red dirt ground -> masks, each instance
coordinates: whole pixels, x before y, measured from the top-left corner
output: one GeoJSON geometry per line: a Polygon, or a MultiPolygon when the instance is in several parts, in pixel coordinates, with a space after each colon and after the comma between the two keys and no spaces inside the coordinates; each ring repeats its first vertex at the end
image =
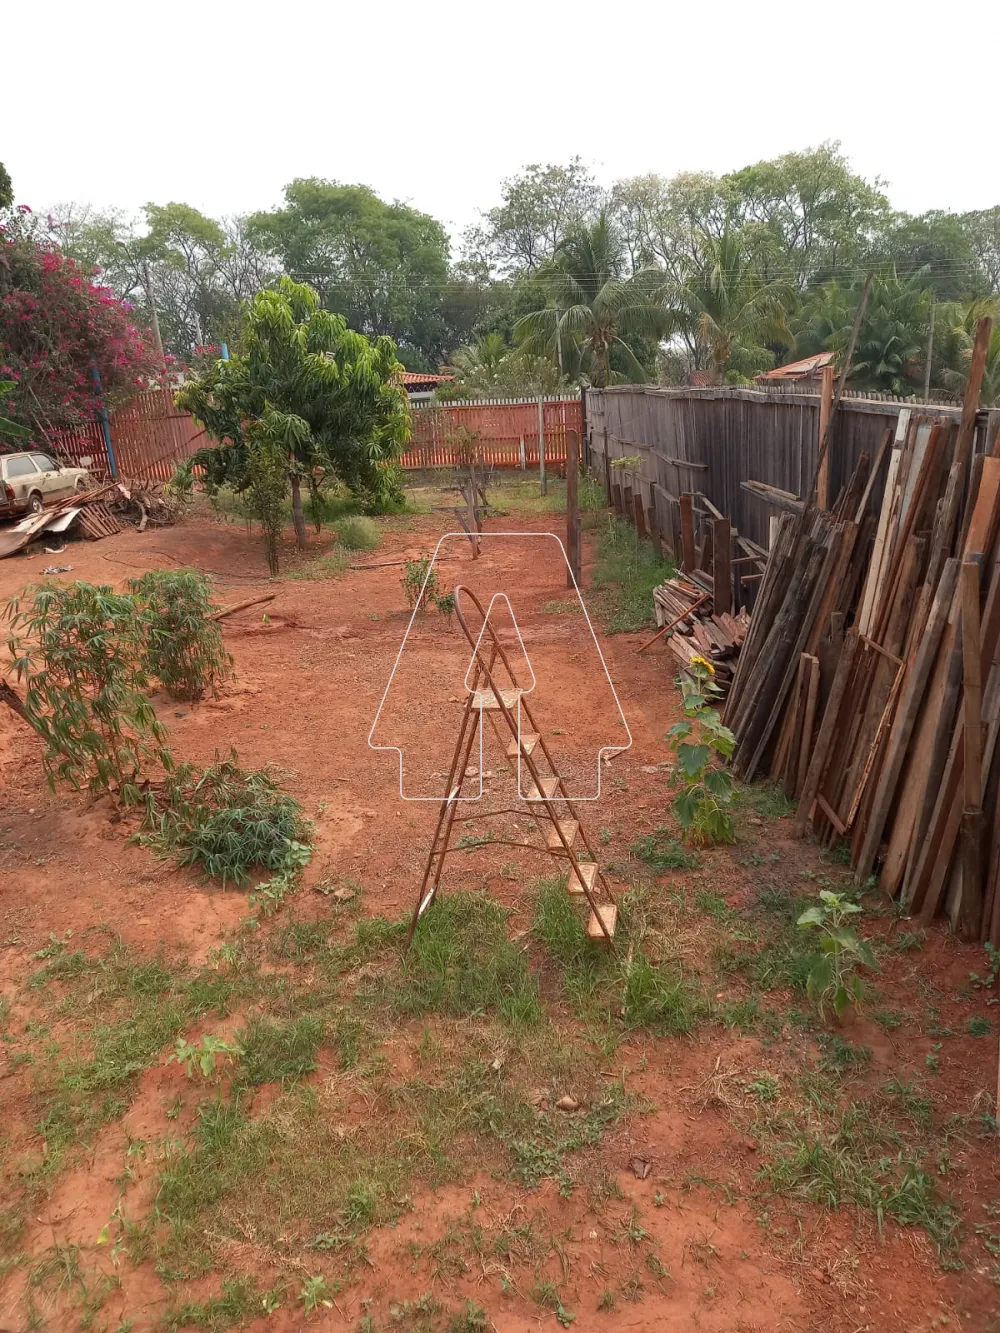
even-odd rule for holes
{"type": "MultiPolygon", "coordinates": [[[[435,1278],[430,1260],[414,1259],[409,1241],[424,1247],[448,1234],[448,1219],[474,1214],[488,1232],[511,1218],[541,1216],[546,1231],[562,1238],[566,1261],[549,1260],[552,1276],[581,1292],[575,1327],[747,1332],[849,1330],[1000,1329],[1000,1296],[981,1257],[964,1273],[945,1272],[924,1233],[887,1222],[881,1238],[869,1218],[810,1205],[762,1210],[748,1195],[760,1166],[760,1145],[735,1131],[725,1110],[725,1079],[768,1063],[757,1039],[713,1028],[689,1040],[625,1039],[613,1059],[630,1091],[648,1097],[655,1108],[608,1135],[599,1152],[624,1194],[597,1215],[583,1196],[563,1199],[551,1185],[531,1193],[484,1175],[457,1189],[418,1193],[400,1225],[371,1235],[367,1276],[309,1322],[316,1329],[355,1327],[363,1314],[433,1291],[452,1306],[465,1297],[482,1304],[500,1333],[556,1323],[520,1289],[499,1297],[495,1268],[456,1263],[435,1278]],[[607,1315],[594,1312],[610,1271],[619,1281],[634,1262],[616,1227],[636,1202],[671,1276],[658,1279],[643,1268],[643,1299],[607,1315]],[[653,1163],[645,1181],[628,1169],[633,1156],[653,1163]]],[[[275,763],[316,827],[317,850],[305,883],[349,875],[364,884],[364,911],[396,917],[411,908],[436,812],[434,805],[401,803],[394,756],[369,750],[366,738],[409,618],[396,567],[351,571],[331,580],[268,580],[260,542],[240,528],[197,518],[171,529],[68,545],[64,554],[0,561],[0,598],[12,596],[48,562],[73,564],[71,577],[118,584],[148,568],[190,565],[217,575],[220,603],[276,590],[275,602],[224,622],[237,677],[218,697],[194,706],[156,699],[176,754],[203,764],[234,746],[247,766],[275,763]]],[[[38,741],[6,710],[0,716],[0,993],[17,1000],[19,1018],[31,1017],[21,986],[50,935],[82,937],[97,926],[152,956],[160,950],[202,962],[247,913],[246,894],[210,888],[129,842],[104,805],[44,785],[38,741]]],[[[677,714],[669,660],[655,651],[636,657],[637,636],[599,637],[635,743],[608,766],[602,799],[587,823],[615,830],[609,852],[623,857],[631,841],[665,821],[670,795],[658,766],[670,757],[663,735],[677,714]]],[[[606,730],[606,698],[593,702],[579,674],[575,633],[541,607],[567,598],[563,571],[529,560],[512,544],[473,567],[465,556],[448,564],[445,580],[514,581],[520,626],[547,640],[537,704],[549,728],[593,740],[606,730]]],[[[942,1023],[950,1016],[957,1034],[943,1053],[935,1095],[948,1110],[967,1115],[995,1080],[995,1037],[976,1041],[963,1030],[970,1013],[996,1013],[957,994],[982,957],[936,928],[922,951],[897,955],[882,990],[903,1004],[919,984],[937,987],[942,1023]]],[[[57,1240],[92,1247],[117,1200],[123,1145],[122,1125],[111,1125],[40,1206],[21,1245],[31,1255],[57,1240]]],[[[997,1145],[966,1139],[954,1154],[946,1186],[964,1201],[970,1224],[983,1221],[982,1205],[999,1200],[997,1145]]],[[[188,1091],[180,1067],[163,1063],[144,1073],[124,1127],[148,1139],[168,1130],[162,1108],[188,1091]]],[[[0,1053],[0,1117],[8,1158],[37,1151],[27,1072],[6,1067],[0,1053]]],[[[860,1018],[849,1035],[873,1047],[873,1080],[922,1069],[932,1039],[886,1032],[860,1018]]],[[[100,1317],[133,1320],[132,1329],[155,1327],[165,1308],[165,1291],[151,1268],[127,1272],[100,1317]]],[[[760,873],[727,850],[709,853],[687,878],[741,903],[760,873]]],[[[781,881],[821,868],[814,848],[790,841],[788,824],[757,821],[749,832],[762,856],[779,848],[781,881]]],[[[390,525],[379,550],[356,561],[375,564],[430,548],[443,528],[439,517],[420,517],[390,525]]],[[[485,884],[508,905],[518,906],[518,887],[486,852],[450,869],[445,885],[485,884]]],[[[0,1288],[0,1330],[22,1328],[23,1277],[15,1270],[0,1288]]],[[[411,659],[430,681],[441,668],[441,636],[427,623],[411,659]]],[[[561,519],[512,517],[491,522],[491,530],[548,531],[561,519]]],[[[248,1238],[233,1261],[250,1273],[266,1272],[270,1259],[248,1238]]],[[[262,1331],[300,1328],[304,1315],[287,1307],[254,1325],[262,1331]]],[[[129,1198],[142,1202],[152,1171],[140,1169],[129,1198]]],[[[47,1328],[78,1327],[74,1316],[54,1314],[47,1328]]],[[[194,1111],[188,1105],[169,1132],[182,1135],[194,1111]]],[[[207,1279],[190,1293],[202,1299],[219,1288],[207,1279]]],[[[314,538],[314,555],[330,542],[314,538]]]]}

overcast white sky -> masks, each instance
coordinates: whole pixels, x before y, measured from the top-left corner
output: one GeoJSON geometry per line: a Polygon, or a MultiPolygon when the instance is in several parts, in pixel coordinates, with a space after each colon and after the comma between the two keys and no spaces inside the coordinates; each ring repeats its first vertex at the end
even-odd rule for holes
{"type": "Polygon", "coordinates": [[[579,152],[605,183],[626,175],[694,169],[721,171],[836,138],[861,174],[885,179],[894,206],[916,212],[935,207],[963,210],[1000,204],[1000,155],[995,151],[995,56],[1000,38],[1000,4],[986,0],[953,0],[947,5],[858,0],[824,3],[606,3],[523,0],[459,6],[314,0],[150,3],[146,0],[6,0],[0,85],[0,156],[13,178],[17,200],[36,207],[72,200],[135,210],[144,202],[184,201],[214,216],[276,205],[284,184],[302,174],[368,184],[385,197],[405,199],[458,231],[497,199],[499,180],[529,162],[562,162],[579,152]]]}

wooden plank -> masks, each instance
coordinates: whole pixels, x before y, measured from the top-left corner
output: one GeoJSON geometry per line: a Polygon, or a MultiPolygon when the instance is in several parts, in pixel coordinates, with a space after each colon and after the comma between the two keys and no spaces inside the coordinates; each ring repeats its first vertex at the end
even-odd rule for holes
{"type": "Polygon", "coordinates": [[[816,502],[818,507],[825,510],[829,508],[829,448],[825,446],[830,425],[834,386],[834,368],[832,364],[821,368],[820,400],[817,447],[819,459],[817,477],[816,502]]]}
{"type": "Polygon", "coordinates": [[[978,321],[967,383],[963,399],[963,407],[955,449],[956,459],[963,461],[971,456],[973,440],[982,384],[992,331],[992,320],[987,316],[978,321]]]}
{"type": "Polygon", "coordinates": [[[682,555],[684,568],[689,571],[695,569],[696,563],[693,500],[693,496],[690,492],[681,494],[679,498],[681,526],[682,555]]]}
{"type": "Polygon", "coordinates": [[[962,936],[967,942],[978,941],[982,910],[981,857],[982,827],[982,746],[981,725],[982,689],[980,653],[980,568],[975,559],[963,562],[961,579],[962,599],[963,718],[965,776],[964,785],[965,808],[962,821],[962,879],[959,912],[962,936]]]}
{"type": "Polygon", "coordinates": [[[803,514],[805,507],[805,502],[799,497],[791,493],[758,481],[748,480],[740,482],[741,489],[761,500],[777,508],[796,514],[803,514]]]}
{"type": "Polygon", "coordinates": [[[906,683],[900,708],[890,734],[889,745],[879,778],[874,804],[869,816],[865,840],[855,865],[855,876],[862,883],[870,873],[892,802],[895,796],[900,774],[917,718],[923,702],[931,669],[936,659],[957,583],[959,562],[951,559],[946,565],[936,594],[913,668],[906,683]]]}
{"type": "Polygon", "coordinates": [[[887,548],[890,537],[890,523],[896,495],[896,483],[902,456],[902,448],[910,412],[904,409],[900,414],[889,462],[873,550],[857,620],[858,629],[863,634],[868,634],[878,597],[884,562],[887,558],[887,548]]]}
{"type": "Polygon", "coordinates": [[[835,736],[840,711],[859,645],[859,640],[856,630],[851,629],[846,635],[808,769],[805,778],[792,832],[797,837],[803,836],[825,774],[826,764],[835,736]]]}
{"type": "Polygon", "coordinates": [[[713,520],[713,610],[719,614],[731,613],[732,609],[731,533],[729,519],[723,518],[713,520]]]}
{"type": "Polygon", "coordinates": [[[580,582],[582,574],[581,553],[581,535],[578,493],[579,463],[579,434],[570,428],[567,432],[567,471],[566,492],[567,514],[567,555],[569,566],[567,573],[567,587],[572,587],[580,582]]]}
{"type": "Polygon", "coordinates": [[[646,537],[645,508],[640,486],[633,495],[633,517],[637,535],[641,539],[646,537]]]}
{"type": "Polygon", "coordinates": [[[795,791],[796,796],[800,795],[804,785],[809,763],[819,695],[820,673],[819,657],[808,655],[808,673],[806,691],[806,705],[801,736],[795,791]]]}

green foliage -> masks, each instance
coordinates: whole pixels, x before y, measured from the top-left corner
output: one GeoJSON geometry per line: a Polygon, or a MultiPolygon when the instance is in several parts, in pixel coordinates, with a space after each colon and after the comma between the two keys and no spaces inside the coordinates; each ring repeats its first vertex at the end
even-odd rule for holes
{"type": "Polygon", "coordinates": [[[241,1060],[233,1081],[238,1087],[255,1086],[271,1082],[292,1083],[315,1070],[317,1051],[326,1031],[322,1019],[311,1015],[304,1015],[287,1024],[276,1024],[256,1016],[241,1034],[241,1060]]]}
{"type": "MultiPolygon", "coordinates": [[[[0,438],[13,439],[31,439],[33,432],[29,427],[0,415],[0,438]]],[[[13,392],[16,387],[16,382],[11,380],[0,380],[0,399],[13,392]]],[[[0,188],[2,188],[2,180],[0,180],[0,188]]],[[[0,164],[0,171],[2,171],[2,164],[0,164]]]]}
{"type": "Polygon", "coordinates": [[[209,581],[203,574],[189,570],[154,570],[128,582],[144,623],[144,667],[149,676],[159,680],[172,698],[190,701],[200,699],[206,690],[229,675],[232,668],[232,658],[224,648],[221,627],[208,618],[212,610],[209,581]]]}
{"type": "Polygon", "coordinates": [[[598,592],[598,607],[608,633],[634,633],[642,630],[652,623],[652,590],[675,572],[674,564],[657,556],[650,542],[640,539],[631,523],[610,514],[600,538],[593,578],[594,585],[598,592]]]}
{"type": "Polygon", "coordinates": [[[203,771],[186,762],[170,774],[160,795],[149,794],[144,829],[139,838],[163,854],[174,855],[179,864],[196,866],[223,883],[245,884],[254,870],[270,871],[280,878],[292,879],[311,857],[299,805],[289,794],[282,792],[267,770],[242,770],[234,753],[230,759],[218,761],[203,771]]]}
{"type": "Polygon", "coordinates": [[[693,995],[689,986],[680,975],[654,963],[640,951],[634,958],[626,973],[624,991],[624,1019],[626,1026],[633,1028],[645,1028],[659,1035],[677,1035],[689,1033],[694,1025],[696,1013],[693,995]]]}
{"type": "MultiPolygon", "coordinates": [[[[269,558],[274,570],[281,508],[291,484],[294,516],[299,524],[302,512],[295,508],[303,480],[319,469],[334,475],[373,511],[402,499],[396,459],[409,436],[409,407],[398,377],[399,366],[393,341],[383,336],[373,341],[349,328],[342,317],[319,308],[319,299],[311,288],[282,277],[276,289],[261,291],[245,308],[240,339],[245,350],[228,361],[215,360],[199,375],[188,380],[177,396],[178,405],[192,412],[218,443],[197,455],[210,489],[229,482],[238,493],[249,492],[253,510],[267,533],[269,558]]],[[[301,546],[304,528],[297,527],[301,546]]]]}
{"type": "Polygon", "coordinates": [[[409,606],[424,613],[432,603],[443,617],[449,620],[455,609],[455,598],[453,592],[442,592],[440,585],[437,570],[432,568],[432,557],[426,553],[419,558],[405,560],[401,582],[409,606]]]}
{"type": "Polygon", "coordinates": [[[220,1071],[216,1068],[238,1058],[244,1053],[239,1043],[229,1041],[214,1034],[205,1034],[197,1045],[190,1044],[183,1036],[179,1036],[174,1050],[168,1058],[167,1063],[175,1062],[183,1064],[188,1078],[192,1078],[197,1070],[204,1079],[215,1081],[220,1071]]]}
{"type": "Polygon", "coordinates": [[[808,908],[798,918],[798,927],[819,932],[821,951],[813,963],[808,977],[807,992],[822,1016],[825,1003],[830,1002],[838,1019],[852,1002],[860,1006],[865,994],[863,982],[854,970],[860,965],[877,966],[870,946],[859,938],[854,930],[845,924],[850,916],[860,913],[861,908],[840,894],[823,889],[819,894],[820,902],[808,908]]]}
{"type": "Polygon", "coordinates": [[[685,850],[670,833],[668,829],[661,826],[652,833],[637,840],[631,847],[632,852],[650,866],[656,874],[662,874],[669,870],[697,868],[700,864],[700,858],[697,852],[685,850]]]}
{"type": "Polygon", "coordinates": [[[537,984],[529,972],[523,950],[507,938],[508,911],[484,895],[461,892],[444,895],[421,918],[404,962],[399,989],[392,1000],[399,1012],[420,1014],[432,1010],[459,1016],[493,1013],[511,1025],[534,1025],[540,1020],[541,1010],[537,984]]]}
{"type": "Polygon", "coordinates": [[[682,787],[673,804],[687,842],[697,847],[735,841],[735,830],[730,807],[733,797],[732,779],[727,770],[711,766],[717,756],[730,757],[735,745],[735,737],[722,723],[720,716],[711,702],[720,692],[712,679],[715,670],[707,660],[695,657],[688,669],[694,679],[680,678],[684,718],[669,729],[667,739],[676,756],[675,781],[682,787]]]}
{"type": "Polygon", "coordinates": [[[304,1281],[299,1292],[298,1300],[302,1303],[306,1316],[321,1308],[332,1308],[334,1292],[325,1278],[319,1275],[314,1275],[304,1281]]]}
{"type": "Polygon", "coordinates": [[[339,519],[337,526],[337,538],[340,545],[351,551],[360,550],[368,551],[377,548],[381,539],[379,528],[371,519],[356,516],[339,519]]]}
{"type": "Polygon", "coordinates": [[[24,705],[29,721],[45,742],[44,765],[51,784],[60,778],[94,793],[112,792],[125,804],[136,800],[144,766],[154,761],[169,770],[172,760],[164,744],[165,733],[144,693],[149,681],[141,664],[145,652],[144,625],[132,597],[114,592],[110,587],[77,582],[61,587],[38,585],[11,601],[6,612],[9,622],[8,646],[17,680],[26,682],[24,705]]]}
{"type": "Polygon", "coordinates": [[[621,378],[640,383],[649,376],[639,357],[644,339],[654,346],[658,337],[667,331],[667,320],[655,293],[655,278],[646,273],[626,277],[624,249],[616,226],[607,213],[602,211],[591,225],[579,225],[561,238],[550,261],[538,270],[538,286],[546,305],[520,319],[514,329],[515,338],[527,354],[551,356],[560,372],[585,373],[594,386],[601,389],[621,378]]]}

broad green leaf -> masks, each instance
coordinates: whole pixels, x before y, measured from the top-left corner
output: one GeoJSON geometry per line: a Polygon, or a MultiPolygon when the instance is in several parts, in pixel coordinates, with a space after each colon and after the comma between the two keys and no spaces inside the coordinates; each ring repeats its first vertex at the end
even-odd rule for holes
{"type": "Polygon", "coordinates": [[[697,744],[679,744],[677,748],[677,756],[678,762],[685,775],[690,779],[696,778],[704,768],[712,755],[709,746],[697,744]]]}

